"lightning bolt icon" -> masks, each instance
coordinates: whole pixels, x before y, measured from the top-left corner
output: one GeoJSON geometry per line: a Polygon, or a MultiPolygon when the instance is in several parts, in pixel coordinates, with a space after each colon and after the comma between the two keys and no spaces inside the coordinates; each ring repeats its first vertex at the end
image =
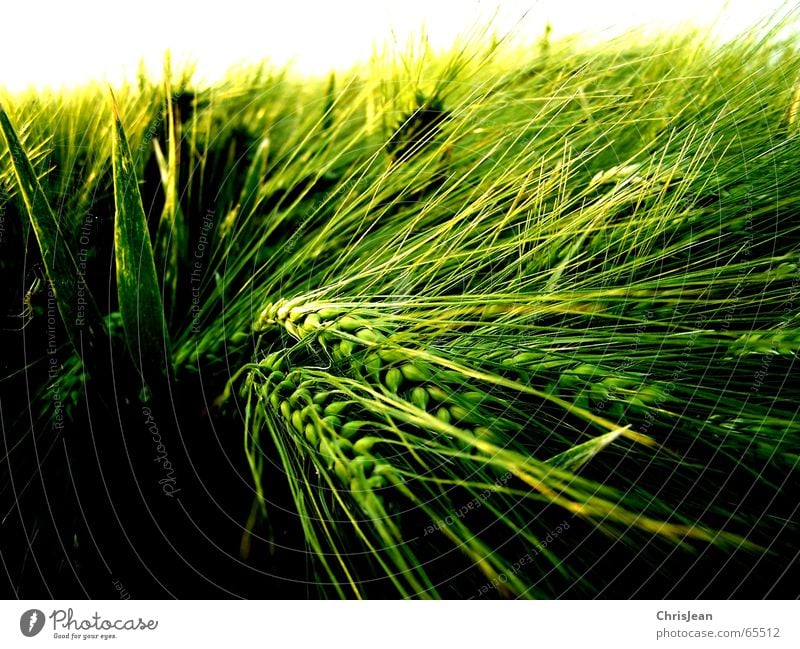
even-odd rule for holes
{"type": "Polygon", "coordinates": [[[34,612],[36,611],[32,612],[29,621],[29,631],[31,631],[36,623],[38,619],[38,616],[36,612],[34,612]]]}

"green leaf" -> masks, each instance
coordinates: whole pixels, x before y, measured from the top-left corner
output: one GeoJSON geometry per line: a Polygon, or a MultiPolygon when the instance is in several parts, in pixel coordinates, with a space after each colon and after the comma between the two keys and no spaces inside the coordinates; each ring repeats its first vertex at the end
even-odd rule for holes
{"type": "Polygon", "coordinates": [[[89,353],[98,346],[100,339],[107,335],[95,302],[86,285],[60,224],[47,200],[30,160],[25,152],[5,110],[0,105],[0,127],[7,142],[21,197],[39,245],[47,277],[56,299],[57,306],[71,341],[91,372],[97,355],[89,353]]]}
{"type": "Polygon", "coordinates": [[[163,306],[158,284],[152,248],[141,198],[137,183],[134,163],[117,108],[114,101],[113,171],[116,212],[115,223],[115,250],[118,298],[126,342],[134,364],[148,383],[160,382],[161,378],[168,376],[171,366],[168,335],[165,322],[163,306]]]}
{"type": "Polygon", "coordinates": [[[575,471],[583,465],[607,446],[617,439],[624,431],[624,429],[620,429],[601,435],[581,444],[575,446],[547,460],[546,463],[554,468],[569,471],[575,471]]]}

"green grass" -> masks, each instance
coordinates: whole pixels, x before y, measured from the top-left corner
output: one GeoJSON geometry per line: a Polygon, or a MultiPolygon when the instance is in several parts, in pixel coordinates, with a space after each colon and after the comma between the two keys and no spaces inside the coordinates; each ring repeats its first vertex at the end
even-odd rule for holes
{"type": "MultiPolygon", "coordinates": [[[[285,480],[303,531],[294,544],[311,552],[321,595],[361,598],[388,591],[401,597],[471,597],[490,582],[496,595],[528,597],[608,593],[586,573],[609,550],[656,565],[666,557],[702,555],[710,546],[741,561],[790,557],[797,528],[781,499],[796,482],[800,437],[797,384],[790,377],[800,347],[798,249],[800,196],[797,43],[772,25],[716,47],[699,34],[624,39],[590,49],[572,41],[543,42],[528,50],[474,38],[443,54],[381,55],[363,69],[315,82],[260,68],[241,72],[180,102],[178,92],[190,83],[167,70],[164,82],[114,89],[120,117],[112,115],[108,90],[97,86],[64,95],[5,97],[1,126],[13,149],[18,133],[25,159],[0,148],[0,183],[27,208],[65,323],[72,321],[80,231],[86,213],[115,222],[116,240],[91,241],[97,250],[114,245],[117,277],[101,277],[89,290],[113,283],[118,297],[101,316],[119,319],[135,365],[150,383],[202,381],[208,412],[224,435],[239,436],[252,473],[254,508],[242,531],[241,556],[247,561],[255,543],[269,538],[277,482],[285,480]]],[[[18,260],[5,259],[4,274],[25,273],[18,260]]]]}

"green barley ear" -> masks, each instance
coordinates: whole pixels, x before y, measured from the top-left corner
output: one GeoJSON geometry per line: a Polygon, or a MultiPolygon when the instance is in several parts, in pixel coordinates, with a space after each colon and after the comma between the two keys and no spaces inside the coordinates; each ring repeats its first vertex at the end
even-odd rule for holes
{"type": "Polygon", "coordinates": [[[55,295],[58,309],[74,347],[88,359],[90,371],[97,355],[93,353],[106,333],[95,302],[87,287],[60,223],[48,202],[31,163],[4,108],[0,104],[0,126],[8,146],[21,197],[38,242],[49,283],[55,295]]]}
{"type": "Polygon", "coordinates": [[[391,157],[398,160],[407,159],[419,152],[436,138],[440,132],[442,124],[448,119],[449,113],[445,108],[443,101],[438,95],[428,96],[418,91],[415,96],[415,107],[399,121],[394,131],[387,141],[386,148],[391,157]]]}
{"type": "Polygon", "coordinates": [[[112,94],[113,114],[114,118],[113,159],[114,194],[116,207],[114,247],[115,251],[118,297],[127,346],[132,360],[146,382],[156,381],[169,374],[171,366],[169,339],[165,321],[162,301],[157,279],[153,253],[131,153],[116,104],[112,94]]]}

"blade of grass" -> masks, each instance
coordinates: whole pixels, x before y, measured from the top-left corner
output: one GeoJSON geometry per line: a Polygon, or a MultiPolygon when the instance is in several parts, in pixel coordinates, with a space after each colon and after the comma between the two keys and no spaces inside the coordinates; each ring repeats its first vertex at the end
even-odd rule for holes
{"type": "Polygon", "coordinates": [[[133,159],[116,104],[112,94],[114,121],[113,152],[113,174],[116,211],[115,222],[115,250],[118,297],[127,346],[134,363],[146,382],[157,381],[169,375],[171,366],[168,335],[161,296],[159,291],[153,254],[140,193],[137,184],[133,159]]]}
{"type": "Polygon", "coordinates": [[[620,429],[596,437],[588,441],[574,446],[566,451],[548,459],[545,463],[555,468],[567,471],[575,471],[619,437],[624,432],[620,429]]]}
{"type": "Polygon", "coordinates": [[[168,53],[165,59],[164,80],[164,119],[167,125],[165,145],[166,159],[157,139],[153,142],[157,157],[164,195],[164,205],[156,233],[153,247],[158,266],[163,269],[162,283],[165,306],[165,316],[170,322],[174,314],[178,282],[179,270],[184,263],[187,250],[187,225],[179,200],[179,189],[180,143],[181,136],[180,125],[175,121],[181,119],[176,113],[175,95],[171,82],[171,59],[168,53]]]}

